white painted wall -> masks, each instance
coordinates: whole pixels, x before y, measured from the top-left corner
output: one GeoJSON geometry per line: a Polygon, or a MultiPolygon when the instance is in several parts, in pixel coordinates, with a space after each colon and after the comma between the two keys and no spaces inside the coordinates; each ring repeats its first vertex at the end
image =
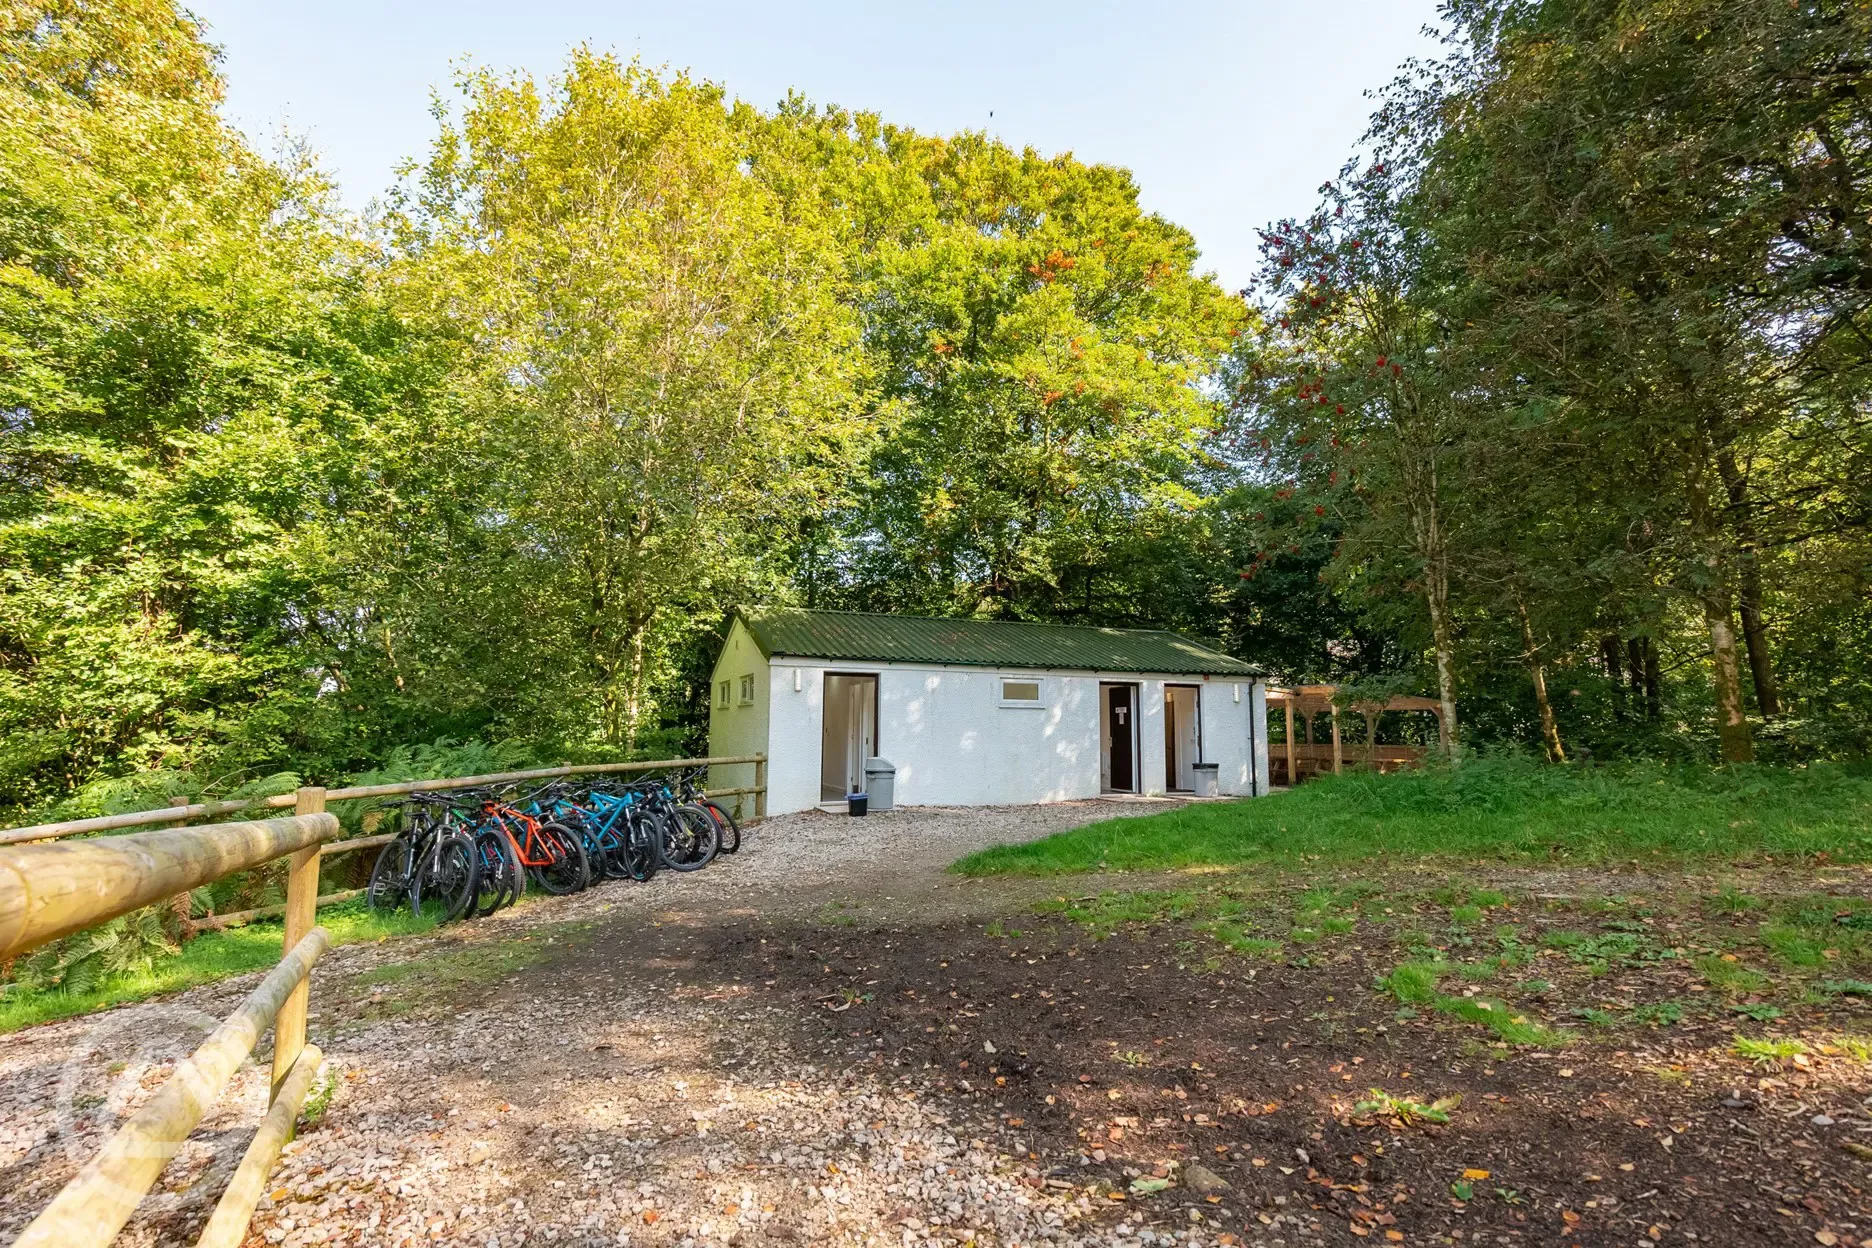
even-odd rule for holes
{"type": "MultiPolygon", "coordinates": [[[[1260,684],[1217,678],[992,669],[885,663],[829,664],[778,657],[767,665],[763,706],[711,711],[712,735],[719,725],[731,735],[711,737],[712,754],[751,751],[742,728],[765,725],[770,815],[818,805],[825,673],[875,674],[879,679],[878,751],[897,766],[895,801],[903,805],[1028,804],[1099,796],[1100,735],[1099,686],[1102,679],[1139,685],[1139,767],[1146,794],[1165,790],[1163,682],[1201,684],[1204,760],[1218,763],[1223,794],[1250,793],[1249,729],[1254,722],[1256,776],[1265,777],[1265,703],[1260,684]],[[1002,706],[999,693],[1002,676],[1042,682],[1043,704],[1039,709],[1002,706]]],[[[715,678],[726,679],[731,659],[758,651],[737,622],[740,651],[732,634],[715,678]]]]}
{"type": "MultiPolygon", "coordinates": [[[[773,704],[769,664],[741,621],[736,619],[713,672],[710,690],[710,720],[709,755],[731,757],[769,751],[770,715],[773,704]],[[743,677],[753,676],[753,700],[744,703],[741,696],[743,677]],[[730,682],[728,705],[723,708],[719,692],[722,681],[730,682]]],[[[754,784],[754,764],[711,767],[707,784],[708,788],[745,787],[754,784]]],[[[744,798],[739,810],[752,813],[752,801],[744,798]]]]}

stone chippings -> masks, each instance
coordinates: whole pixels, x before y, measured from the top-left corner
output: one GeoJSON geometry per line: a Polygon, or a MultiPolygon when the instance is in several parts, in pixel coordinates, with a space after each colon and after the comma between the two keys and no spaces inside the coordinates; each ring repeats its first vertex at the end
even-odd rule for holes
{"type": "MultiPolygon", "coordinates": [[[[682,994],[646,981],[625,962],[607,977],[519,976],[499,984],[492,1000],[426,1017],[374,1018],[353,983],[374,966],[416,958],[443,938],[343,947],[318,968],[314,989],[315,1037],[325,1048],[335,1091],[322,1123],[288,1147],[254,1222],[248,1245],[358,1245],[808,1245],[1191,1245],[1217,1242],[1210,1226],[1148,1226],[1141,1216],[1115,1225],[1084,1188],[1047,1175],[1007,1124],[944,1098],[925,1072],[849,1060],[830,1029],[823,1053],[805,1053],[783,1037],[783,1008],[753,1005],[742,985],[682,994]]],[[[811,813],[772,820],[749,833],[743,853],[697,875],[607,886],[505,915],[486,931],[594,916],[607,923],[732,901],[758,914],[807,913],[835,898],[940,908],[941,866],[978,847],[1046,835],[1097,818],[1161,809],[1151,804],[1078,803],[1044,807],[898,811],[860,823],[811,813]]],[[[0,1198],[0,1235],[12,1237],[200,1038],[203,1021],[225,1014],[258,977],[251,975],[155,1002],[30,1030],[0,1041],[0,1167],[12,1180],[0,1198]]],[[[206,1117],[117,1242],[127,1245],[192,1244],[266,1103],[264,1051],[206,1117]]],[[[1266,1226],[1267,1245],[1318,1243],[1319,1225],[1266,1226]]]]}

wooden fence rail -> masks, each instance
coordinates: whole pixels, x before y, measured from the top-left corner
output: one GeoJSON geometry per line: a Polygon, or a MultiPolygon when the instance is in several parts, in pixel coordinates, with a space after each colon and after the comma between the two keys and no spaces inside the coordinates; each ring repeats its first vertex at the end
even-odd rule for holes
{"type": "MultiPolygon", "coordinates": [[[[326,790],[326,801],[334,802],[582,775],[642,773],[683,767],[755,765],[754,784],[746,787],[711,791],[711,796],[751,794],[756,798],[755,818],[765,816],[765,754],[577,765],[466,777],[446,778],[326,790]]],[[[297,794],[284,794],[263,798],[209,802],[0,830],[0,846],[61,838],[67,836],[295,806],[297,794]]]]}
{"type": "Polygon", "coordinates": [[[0,958],[5,958],[307,847],[313,850],[340,830],[336,817],[327,814],[154,831],[115,837],[10,847],[0,854],[0,958]]]}
{"type": "MultiPolygon", "coordinates": [[[[339,801],[579,775],[631,773],[694,766],[754,765],[754,784],[713,791],[714,796],[753,795],[757,819],[765,813],[765,755],[586,765],[331,790],[315,787],[252,802],[212,802],[0,831],[0,960],[282,857],[289,858],[282,959],[245,1000],[125,1123],[24,1231],[12,1248],[99,1248],[112,1242],[155,1181],[270,1026],[274,1035],[270,1107],[198,1243],[223,1248],[242,1243],[272,1166],[286,1143],[322,1060],[319,1049],[306,1043],[311,968],[331,945],[328,932],[313,925],[318,904],[356,894],[318,897],[320,858],[386,843],[392,836],[367,836],[339,842],[341,824],[325,807],[339,801]],[[153,830],[68,841],[59,838],[288,806],[292,816],[153,830]]],[[[222,921],[259,917],[254,911],[222,921]]]]}
{"type": "MultiPolygon", "coordinates": [[[[11,956],[233,872],[255,867],[289,852],[316,858],[319,843],[339,830],[335,816],[315,813],[273,820],[146,832],[74,843],[0,848],[0,956],[11,956]]],[[[275,1055],[289,1045],[296,1059],[304,1049],[304,1016],[285,1018],[286,1003],[305,993],[311,969],[330,945],[326,931],[309,927],[301,936],[288,935],[283,958],[246,999],[119,1129],[15,1241],[14,1248],[84,1248],[109,1244],[269,1026],[274,1029],[275,1055]]]]}

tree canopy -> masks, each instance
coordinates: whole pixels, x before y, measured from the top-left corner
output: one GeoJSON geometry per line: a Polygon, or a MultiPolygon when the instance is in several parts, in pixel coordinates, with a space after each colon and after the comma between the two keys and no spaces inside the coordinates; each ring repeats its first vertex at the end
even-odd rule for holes
{"type": "Polygon", "coordinates": [[[281,770],[321,779],[376,766],[417,742],[482,738],[546,758],[699,746],[709,664],[728,608],[754,601],[1182,629],[1296,678],[1439,695],[1464,747],[1781,759],[1865,755],[1872,730],[1872,9],[1844,0],[1450,0],[1443,52],[1379,91],[1370,134],[1308,208],[1260,228],[1265,265],[1250,291],[1223,291],[1185,230],[1142,207],[1130,173],[969,133],[934,136],[794,96],[760,109],[707,82],[576,48],[552,80],[471,69],[436,99],[436,138],[368,220],[340,210],[308,149],[263,157],[221,118],[218,59],[187,12],[163,0],[110,4],[34,0],[0,22],[0,806],[22,811],[127,777],[180,775],[224,792],[281,770]]]}

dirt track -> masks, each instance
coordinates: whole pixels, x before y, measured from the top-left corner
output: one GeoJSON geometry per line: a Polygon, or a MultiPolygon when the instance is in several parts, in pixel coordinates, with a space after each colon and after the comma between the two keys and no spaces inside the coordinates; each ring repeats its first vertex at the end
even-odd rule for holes
{"type": "MultiPolygon", "coordinates": [[[[1733,1023],[1719,1009],[1663,1029],[1556,1050],[1492,1048],[1474,1026],[1405,1010],[1370,987],[1398,956],[1382,925],[1349,920],[1342,934],[1283,957],[1219,956],[1210,936],[1164,914],[1125,924],[1033,913],[1036,899],[1096,890],[1084,881],[964,883],[940,868],[966,849],[1147,807],[1092,804],[1010,811],[913,812],[861,824],[867,854],[853,851],[851,822],[817,815],[772,822],[733,860],[690,879],[606,888],[428,939],[337,951],[318,974],[315,1029],[337,1077],[327,1116],[295,1146],[257,1223],[255,1243],[645,1244],[1299,1245],[1321,1243],[1806,1244],[1872,1241],[1872,1162],[1872,1115],[1866,1066],[1837,1056],[1760,1070],[1724,1054],[1733,1023]],[[1425,1102],[1460,1095],[1442,1126],[1356,1108],[1374,1087],[1425,1102]]],[[[0,1235],[14,1232],[189,1038],[188,1011],[221,1012],[239,993],[232,984],[0,1040],[0,1175],[7,1191],[0,1235]]],[[[253,1069],[171,1170],[122,1243],[190,1242],[260,1110],[264,1079],[253,1069]]],[[[1598,1000],[1701,992],[1674,963],[1633,961],[1610,974],[1551,955],[1536,966],[1556,981],[1553,1020],[1575,985],[1598,1000]]],[[[1520,900],[1497,911],[1533,935],[1579,917],[1520,900]]],[[[1811,1024],[1863,1029],[1865,1011],[1848,1003],[1811,1024]]],[[[1293,904],[1282,881],[1265,881],[1268,906],[1293,904]]]]}

